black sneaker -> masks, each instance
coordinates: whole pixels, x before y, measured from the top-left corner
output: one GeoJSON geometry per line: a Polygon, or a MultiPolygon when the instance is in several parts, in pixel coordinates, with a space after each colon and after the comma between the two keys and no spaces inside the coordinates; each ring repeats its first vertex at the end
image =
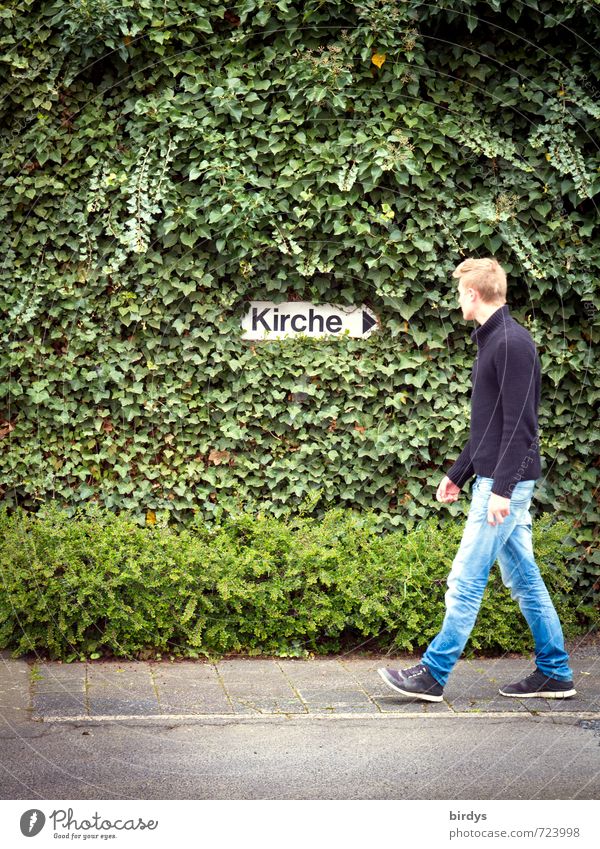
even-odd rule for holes
{"type": "Polygon", "coordinates": [[[421,663],[413,667],[402,670],[396,670],[389,668],[381,668],[377,670],[384,682],[392,689],[406,696],[419,698],[427,701],[438,702],[443,700],[443,688],[429,672],[426,666],[421,663]]]}
{"type": "Polygon", "coordinates": [[[525,698],[535,697],[554,698],[567,698],[577,694],[573,686],[573,681],[564,681],[548,677],[537,668],[534,672],[522,680],[499,689],[499,693],[503,696],[525,698]]]}

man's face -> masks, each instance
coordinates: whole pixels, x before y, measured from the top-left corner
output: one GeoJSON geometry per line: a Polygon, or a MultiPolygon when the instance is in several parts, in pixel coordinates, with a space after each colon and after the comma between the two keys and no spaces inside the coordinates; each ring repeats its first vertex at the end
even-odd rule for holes
{"type": "Polygon", "coordinates": [[[458,286],[458,302],[465,320],[470,320],[474,319],[474,303],[473,301],[474,289],[464,289],[461,279],[458,286]]]}

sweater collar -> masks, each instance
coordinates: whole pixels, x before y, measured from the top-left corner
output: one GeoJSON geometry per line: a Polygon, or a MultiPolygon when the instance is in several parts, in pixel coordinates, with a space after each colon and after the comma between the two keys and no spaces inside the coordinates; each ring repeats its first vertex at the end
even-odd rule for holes
{"type": "Polygon", "coordinates": [[[497,309],[485,322],[472,331],[471,335],[471,339],[477,342],[477,346],[481,346],[485,341],[497,328],[506,323],[509,318],[511,318],[508,305],[504,304],[501,308],[497,309]]]}

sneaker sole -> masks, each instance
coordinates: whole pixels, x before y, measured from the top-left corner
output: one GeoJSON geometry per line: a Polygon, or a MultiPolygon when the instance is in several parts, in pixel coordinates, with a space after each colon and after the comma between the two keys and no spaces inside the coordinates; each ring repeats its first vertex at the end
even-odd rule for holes
{"type": "Polygon", "coordinates": [[[414,699],[420,699],[432,702],[438,702],[443,701],[443,696],[439,696],[424,694],[418,694],[405,690],[404,690],[387,677],[384,669],[378,669],[377,671],[384,682],[394,691],[414,699]]]}
{"type": "Polygon", "coordinates": [[[574,689],[563,691],[546,691],[530,693],[511,693],[505,692],[499,689],[499,693],[505,697],[524,698],[531,698],[538,697],[560,699],[575,696],[577,691],[574,689]]]}

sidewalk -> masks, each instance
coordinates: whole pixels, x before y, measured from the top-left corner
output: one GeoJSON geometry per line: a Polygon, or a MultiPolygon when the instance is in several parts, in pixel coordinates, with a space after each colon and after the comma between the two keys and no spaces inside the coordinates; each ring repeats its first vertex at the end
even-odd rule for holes
{"type": "Polygon", "coordinates": [[[203,719],[249,721],[256,717],[323,718],[365,718],[421,716],[495,716],[556,714],[590,720],[600,728],[600,642],[587,640],[569,644],[577,696],[566,700],[514,699],[499,696],[497,687],[520,679],[534,669],[532,658],[512,655],[459,661],[445,689],[442,703],[426,703],[396,695],[384,685],[376,671],[379,666],[405,667],[417,663],[420,658],[407,655],[345,655],[311,659],[253,658],[233,657],[214,663],[203,661],[94,661],[82,663],[39,662],[34,657],[12,660],[8,651],[0,651],[0,726],[36,722],[60,722],[147,719],[203,719]]]}

